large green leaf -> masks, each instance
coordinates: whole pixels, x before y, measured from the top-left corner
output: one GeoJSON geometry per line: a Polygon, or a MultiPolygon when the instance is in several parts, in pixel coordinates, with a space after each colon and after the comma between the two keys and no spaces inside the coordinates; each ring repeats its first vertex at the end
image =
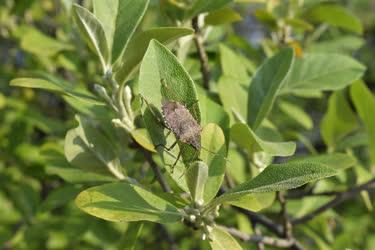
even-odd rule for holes
{"type": "Polygon", "coordinates": [[[205,186],[208,176],[208,166],[202,161],[196,161],[187,169],[185,177],[190,193],[191,196],[193,201],[197,202],[204,201],[203,197],[204,197],[205,186]]]}
{"type": "Polygon", "coordinates": [[[213,123],[210,123],[203,128],[201,135],[201,143],[202,147],[200,155],[200,159],[207,164],[208,168],[208,176],[207,180],[205,184],[204,197],[204,201],[207,202],[214,198],[219,190],[223,180],[225,172],[226,160],[226,149],[225,138],[223,132],[219,126],[213,123]]]}
{"type": "Polygon", "coordinates": [[[298,162],[305,161],[318,163],[323,164],[334,169],[339,170],[343,170],[347,168],[352,167],[356,164],[356,159],[353,157],[349,155],[341,153],[333,153],[329,154],[311,155],[307,156],[297,157],[289,161],[290,162],[298,162]]]}
{"type": "Polygon", "coordinates": [[[236,240],[227,232],[223,228],[216,226],[215,226],[212,231],[211,233],[212,241],[210,241],[210,243],[212,250],[242,250],[242,248],[236,240]]]}
{"type": "Polygon", "coordinates": [[[32,88],[43,89],[59,93],[60,94],[67,95],[79,100],[89,103],[94,104],[103,104],[97,100],[95,96],[88,92],[82,89],[75,88],[67,83],[63,81],[54,81],[37,78],[17,78],[10,81],[10,86],[14,86],[32,88]]]}
{"type": "Polygon", "coordinates": [[[111,59],[113,63],[121,56],[131,37],[139,24],[146,11],[149,1],[150,0],[94,0],[93,2],[95,15],[103,25],[107,41],[111,52],[112,52],[111,59]]]}
{"type": "Polygon", "coordinates": [[[289,156],[294,154],[297,145],[293,142],[271,142],[263,140],[256,135],[251,129],[248,125],[241,123],[236,123],[231,128],[231,139],[238,145],[244,149],[246,149],[250,156],[257,152],[264,152],[272,156],[289,156]]]}
{"type": "Polygon", "coordinates": [[[113,183],[94,187],[85,190],[78,195],[75,202],[78,207],[87,213],[103,219],[116,222],[137,221],[146,220],[161,223],[172,223],[181,220],[181,215],[176,208],[172,204],[165,200],[140,187],[126,183],[113,183]]]}
{"type": "Polygon", "coordinates": [[[124,179],[125,177],[117,153],[114,149],[115,148],[107,137],[104,136],[101,131],[90,124],[90,122],[81,117],[76,116],[76,118],[79,123],[78,127],[75,128],[68,131],[65,138],[65,155],[68,161],[73,165],[82,169],[96,173],[112,175],[119,179],[124,179]]]}
{"type": "Polygon", "coordinates": [[[250,85],[248,96],[248,108],[247,121],[251,128],[256,129],[266,117],[270,111],[278,93],[290,71],[294,61],[294,51],[291,49],[284,49],[274,56],[266,60],[260,67],[255,74],[250,85]]]}
{"type": "Polygon", "coordinates": [[[372,112],[372,109],[375,108],[375,97],[367,87],[364,82],[359,81],[352,85],[350,91],[351,97],[354,103],[356,109],[360,117],[364,124],[367,131],[368,137],[370,155],[372,164],[375,166],[375,117],[372,112]]]}
{"type": "Polygon", "coordinates": [[[222,74],[226,77],[228,77],[232,78],[235,82],[236,83],[248,85],[250,80],[249,71],[249,70],[245,63],[242,62],[246,59],[244,59],[243,56],[237,53],[225,45],[220,43],[219,47],[220,57],[220,62],[222,70],[222,74]]]}
{"type": "Polygon", "coordinates": [[[313,122],[311,118],[301,107],[296,104],[290,102],[284,101],[280,101],[279,103],[278,101],[278,106],[283,113],[284,113],[297,123],[307,130],[309,130],[313,128],[313,122]]]}
{"type": "Polygon", "coordinates": [[[34,54],[37,56],[43,56],[50,57],[54,56],[60,52],[66,50],[72,50],[73,48],[71,45],[61,42],[51,37],[46,35],[35,28],[30,26],[24,29],[22,33],[20,44],[21,48],[26,51],[34,54]]]}
{"type": "Polygon", "coordinates": [[[233,1],[234,0],[195,0],[194,2],[187,13],[186,19],[187,18],[189,18],[205,12],[210,12],[218,9],[233,1]]]}
{"type": "Polygon", "coordinates": [[[354,15],[347,9],[339,5],[329,4],[320,4],[308,10],[307,12],[303,13],[304,17],[311,20],[315,21],[322,22],[354,32],[359,34],[363,34],[363,28],[360,19],[354,15]]]}
{"type": "Polygon", "coordinates": [[[271,192],[291,189],[296,188],[309,182],[333,176],[339,173],[334,169],[329,167],[324,164],[306,161],[294,161],[294,162],[279,164],[274,164],[269,166],[262,172],[254,178],[228,191],[223,195],[214,200],[214,204],[231,201],[239,199],[243,196],[252,193],[267,192],[271,192]]]}
{"type": "Polygon", "coordinates": [[[342,139],[347,135],[355,130],[359,127],[356,116],[350,106],[346,98],[345,94],[346,92],[342,90],[334,93],[330,96],[328,105],[328,109],[321,122],[321,134],[324,141],[328,146],[332,148],[342,139]]]}
{"type": "Polygon", "coordinates": [[[242,18],[241,15],[237,12],[230,8],[222,8],[211,12],[207,15],[205,17],[205,24],[210,25],[219,25],[226,24],[239,21],[243,19],[242,18]]]}
{"type": "MultiPolygon", "coordinates": [[[[139,80],[139,92],[149,105],[144,105],[143,112],[143,116],[148,130],[154,145],[163,145],[167,146],[174,142],[171,138],[174,138],[173,133],[166,136],[169,131],[160,125],[160,121],[155,120],[155,116],[159,114],[159,120],[163,119],[160,115],[162,103],[163,100],[176,101],[185,105],[192,115],[195,120],[200,124],[200,111],[194,82],[175,56],[165,47],[155,40],[152,40],[146,53],[141,65],[139,80]],[[151,104],[154,108],[150,109],[151,104]]],[[[191,160],[193,156],[192,148],[186,144],[178,143],[182,151],[182,158],[184,161],[191,160]]],[[[166,152],[159,146],[159,151],[166,157],[170,158],[170,152],[166,152]]],[[[168,165],[173,164],[173,159],[167,164],[168,165]]],[[[177,158],[178,151],[175,155],[171,158],[177,158]]]]}
{"type": "Polygon", "coordinates": [[[351,57],[338,54],[305,54],[303,58],[297,59],[289,76],[284,86],[281,91],[281,94],[290,93],[301,91],[332,90],[342,89],[355,81],[361,78],[366,68],[360,63],[351,57]]]}
{"type": "Polygon", "coordinates": [[[110,63],[110,53],[108,44],[103,27],[99,20],[90,12],[86,9],[80,6],[75,4],[73,7],[73,17],[81,34],[84,38],[88,44],[90,48],[94,50],[94,52],[98,55],[100,60],[102,64],[103,70],[105,73],[108,68],[110,63]]]}
{"type": "Polygon", "coordinates": [[[189,35],[193,33],[193,30],[188,28],[170,27],[162,27],[158,28],[154,28],[146,30],[135,36],[131,38],[128,44],[122,57],[121,64],[117,70],[116,68],[116,77],[119,83],[122,83],[132,78],[135,73],[138,69],[142,59],[146,51],[150,41],[154,39],[158,40],[161,43],[167,45],[172,42],[183,36],[189,35]]]}
{"type": "Polygon", "coordinates": [[[247,210],[256,212],[268,207],[272,205],[275,199],[275,195],[274,191],[269,193],[253,193],[242,196],[238,199],[227,202],[230,204],[247,210]]]}

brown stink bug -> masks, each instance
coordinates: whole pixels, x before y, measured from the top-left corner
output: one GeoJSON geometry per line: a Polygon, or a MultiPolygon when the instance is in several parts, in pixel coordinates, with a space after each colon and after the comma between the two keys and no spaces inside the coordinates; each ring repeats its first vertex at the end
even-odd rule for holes
{"type": "MultiPolygon", "coordinates": [[[[161,103],[162,119],[155,111],[155,109],[151,107],[145,97],[141,96],[141,99],[145,101],[153,117],[164,127],[169,130],[168,134],[173,133],[176,138],[176,140],[171,146],[167,147],[164,145],[156,145],[156,147],[162,147],[168,151],[172,150],[177,144],[179,142],[189,145],[194,149],[193,155],[189,154],[189,162],[194,161],[202,148],[201,143],[201,136],[202,128],[191,112],[193,109],[178,101],[182,99],[165,83],[164,79],[161,79],[162,89],[164,92],[164,96],[168,96],[169,98],[164,98],[161,103]]],[[[174,163],[172,165],[172,171],[186,148],[182,147],[179,152],[174,163]]],[[[198,103],[198,100],[197,100],[189,104],[194,105],[198,103]]],[[[207,151],[216,154],[206,149],[205,149],[207,151]]]]}

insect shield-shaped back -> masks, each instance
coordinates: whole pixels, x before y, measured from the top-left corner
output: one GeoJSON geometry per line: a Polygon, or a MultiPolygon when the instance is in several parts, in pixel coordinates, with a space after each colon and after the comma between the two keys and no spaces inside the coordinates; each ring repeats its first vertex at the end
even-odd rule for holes
{"type": "Polygon", "coordinates": [[[162,110],[165,122],[168,128],[173,132],[177,139],[184,143],[188,144],[194,147],[198,152],[201,148],[201,134],[202,128],[194,118],[190,112],[185,106],[180,103],[176,101],[163,101],[162,110]]]}

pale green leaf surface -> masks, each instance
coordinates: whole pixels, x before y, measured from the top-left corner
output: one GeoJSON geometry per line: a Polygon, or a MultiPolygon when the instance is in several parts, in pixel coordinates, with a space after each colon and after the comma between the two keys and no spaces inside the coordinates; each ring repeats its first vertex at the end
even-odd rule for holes
{"type": "Polygon", "coordinates": [[[146,11],[149,1],[150,0],[93,0],[94,8],[94,13],[103,25],[109,47],[112,53],[111,58],[112,62],[115,62],[122,54],[131,37],[139,24],[146,11]]]}
{"type": "Polygon", "coordinates": [[[349,155],[342,153],[330,153],[332,154],[327,154],[311,155],[307,156],[297,157],[289,161],[290,162],[294,162],[294,161],[298,162],[303,161],[313,162],[323,164],[334,169],[339,170],[343,170],[352,167],[356,164],[356,159],[353,157],[349,155]]]}
{"type": "Polygon", "coordinates": [[[208,177],[208,166],[202,161],[196,161],[187,169],[185,177],[190,193],[192,200],[196,202],[205,200],[203,198],[205,189],[205,185],[208,177]]]}
{"type": "Polygon", "coordinates": [[[230,8],[222,8],[211,12],[207,15],[205,17],[205,24],[210,25],[217,25],[228,24],[234,22],[236,22],[242,20],[242,19],[241,15],[237,12],[230,8]]]}
{"type": "Polygon", "coordinates": [[[375,167],[375,117],[373,113],[372,113],[375,108],[375,97],[367,87],[363,81],[359,81],[352,85],[350,91],[351,97],[353,101],[355,107],[360,117],[364,124],[367,131],[368,137],[370,157],[372,163],[375,167]]]}
{"type": "Polygon", "coordinates": [[[144,148],[152,152],[156,152],[155,148],[149,135],[147,130],[142,128],[138,129],[136,129],[130,132],[130,133],[134,140],[144,148]]]}
{"type": "Polygon", "coordinates": [[[217,198],[217,203],[227,202],[232,200],[236,200],[245,195],[252,193],[272,192],[296,188],[307,183],[332,176],[338,173],[335,169],[329,167],[323,164],[306,161],[298,161],[280,164],[273,164],[267,167],[267,168],[254,178],[229,190],[223,195],[217,198]]]}
{"type": "Polygon", "coordinates": [[[150,41],[154,39],[165,45],[167,45],[181,37],[189,35],[193,33],[193,30],[188,28],[170,27],[160,27],[146,30],[137,35],[131,38],[128,44],[122,57],[121,64],[117,70],[116,68],[116,77],[119,83],[123,83],[123,82],[132,78],[138,69],[142,59],[146,51],[150,41]]]}
{"type": "Polygon", "coordinates": [[[309,130],[313,128],[313,122],[311,118],[302,108],[295,104],[285,101],[279,101],[278,105],[280,109],[297,123],[301,125],[305,129],[309,130]]]}
{"type": "Polygon", "coordinates": [[[113,183],[94,187],[85,190],[78,195],[75,201],[76,205],[85,212],[97,217],[107,220],[115,222],[141,221],[146,220],[161,223],[172,223],[181,220],[181,216],[177,209],[167,201],[138,186],[126,183],[113,183]]]}
{"type": "MultiPolygon", "coordinates": [[[[162,100],[175,101],[184,104],[197,122],[201,122],[200,110],[195,85],[192,79],[174,55],[164,46],[155,40],[152,40],[146,53],[140,69],[139,86],[139,92],[148,103],[156,108],[153,112],[146,112],[143,109],[144,119],[148,130],[154,145],[172,145],[167,143],[166,135],[169,132],[161,126],[155,126],[155,117],[156,113],[161,113],[162,100]]],[[[179,147],[182,148],[182,156],[183,160],[192,159],[193,152],[190,146],[179,143],[179,147]]],[[[165,156],[170,154],[166,152],[161,153],[165,156]]],[[[168,138],[173,138],[173,134],[169,134],[168,138]]],[[[173,165],[173,160],[166,165],[173,165]]],[[[146,110],[150,110],[149,106],[146,110]]],[[[163,120],[160,116],[159,120],[163,120]]],[[[170,143],[175,142],[169,140],[170,143]]],[[[173,155],[176,157],[178,153],[173,155]]]]}
{"type": "Polygon", "coordinates": [[[245,124],[241,123],[236,123],[231,128],[231,139],[238,145],[243,148],[247,150],[250,155],[254,153],[263,151],[268,154],[272,156],[289,156],[294,154],[297,145],[293,142],[272,142],[263,140],[256,135],[251,129],[250,127],[245,124]]]}
{"type": "Polygon", "coordinates": [[[235,200],[227,202],[230,204],[250,211],[257,212],[272,205],[275,199],[275,195],[274,191],[269,193],[255,193],[249,194],[242,196],[235,200]]]}
{"type": "Polygon", "coordinates": [[[100,174],[104,174],[113,175],[117,178],[121,179],[125,178],[122,167],[112,144],[102,133],[82,117],[76,116],[76,118],[79,123],[78,127],[75,128],[68,131],[65,138],[65,144],[64,149],[67,160],[73,165],[82,169],[100,174]]]}
{"type": "Polygon", "coordinates": [[[10,81],[10,86],[24,87],[31,88],[43,89],[56,92],[60,94],[67,95],[87,103],[98,104],[103,104],[97,100],[95,96],[92,95],[88,92],[84,90],[78,89],[62,81],[53,81],[37,78],[17,78],[10,81]]]}
{"type": "Polygon", "coordinates": [[[104,72],[108,69],[108,66],[110,62],[110,53],[109,48],[104,29],[102,25],[98,19],[90,12],[86,9],[80,6],[75,4],[73,7],[73,17],[78,28],[81,34],[84,38],[88,44],[90,48],[94,50],[95,53],[99,56],[104,72]]]}
{"type": "Polygon", "coordinates": [[[270,111],[275,100],[279,90],[283,85],[292,67],[294,60],[294,51],[291,49],[285,49],[265,61],[259,68],[252,79],[248,93],[248,109],[247,120],[250,127],[256,129],[266,117],[270,111]]]}
{"type": "Polygon", "coordinates": [[[365,66],[349,56],[331,53],[333,54],[305,54],[302,59],[297,59],[295,62],[291,72],[285,84],[280,92],[281,94],[292,93],[295,91],[299,91],[306,90],[304,91],[323,90],[337,90],[345,87],[362,77],[365,70],[365,66]]]}
{"type": "Polygon", "coordinates": [[[213,240],[209,242],[212,249],[213,250],[242,250],[242,248],[236,240],[228,233],[223,228],[216,226],[215,226],[212,231],[211,233],[212,239],[213,240]]]}
{"type": "Polygon", "coordinates": [[[303,14],[306,18],[315,21],[326,23],[330,25],[342,28],[346,30],[360,34],[364,33],[363,32],[363,28],[360,19],[353,14],[347,9],[343,6],[331,4],[321,4],[314,7],[303,14]]]}
{"type": "Polygon", "coordinates": [[[190,9],[187,13],[187,18],[193,17],[201,13],[208,12],[210,12],[218,9],[233,1],[234,0],[195,0],[190,9]]]}
{"type": "Polygon", "coordinates": [[[204,195],[204,201],[208,202],[215,197],[222,183],[224,176],[225,172],[226,160],[226,149],[225,138],[223,132],[219,126],[213,123],[210,123],[203,128],[201,135],[201,144],[202,148],[200,154],[200,159],[207,164],[208,168],[208,176],[207,180],[205,184],[204,195]]]}
{"type": "Polygon", "coordinates": [[[333,147],[342,139],[347,135],[359,128],[357,118],[350,105],[345,95],[345,91],[337,91],[330,96],[328,104],[328,109],[326,113],[323,117],[320,124],[322,137],[326,145],[333,147]]]}

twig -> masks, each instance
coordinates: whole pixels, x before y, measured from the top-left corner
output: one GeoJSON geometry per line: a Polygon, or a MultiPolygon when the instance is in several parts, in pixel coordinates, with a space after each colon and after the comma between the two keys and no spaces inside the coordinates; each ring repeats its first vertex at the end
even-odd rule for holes
{"type": "MultiPolygon", "coordinates": [[[[251,220],[253,231],[254,231],[254,235],[258,236],[262,236],[262,234],[259,227],[258,227],[256,222],[252,221],[251,220]]],[[[262,242],[258,242],[256,243],[257,245],[257,249],[260,250],[264,250],[265,248],[264,243],[262,242]]]]}
{"type": "Polygon", "coordinates": [[[282,226],[272,221],[272,220],[265,216],[254,212],[243,209],[238,207],[234,207],[236,210],[245,215],[254,223],[258,223],[264,226],[269,230],[277,235],[277,236],[282,237],[283,235],[283,231],[282,226]]]}
{"type": "Polygon", "coordinates": [[[293,246],[294,242],[293,240],[273,238],[273,237],[257,235],[250,235],[246,233],[240,231],[234,228],[225,227],[223,226],[219,226],[225,230],[233,236],[245,242],[249,242],[262,243],[269,246],[280,248],[290,248],[293,246]]]}
{"type": "Polygon", "coordinates": [[[292,224],[295,225],[301,224],[306,222],[314,218],[329,209],[333,208],[338,205],[345,201],[354,197],[360,192],[364,190],[368,190],[372,187],[371,186],[375,184],[375,178],[374,178],[369,181],[363,184],[353,188],[349,189],[348,190],[344,192],[338,193],[334,199],[328,202],[310,213],[304,216],[292,220],[292,224]]]}
{"type": "Polygon", "coordinates": [[[198,53],[201,67],[201,71],[203,80],[203,85],[205,89],[209,90],[210,74],[208,62],[208,57],[204,47],[204,43],[203,38],[200,27],[199,26],[198,20],[198,16],[197,16],[192,19],[192,26],[195,32],[194,36],[194,40],[198,53]]]}
{"type": "Polygon", "coordinates": [[[154,173],[157,180],[161,186],[164,192],[170,192],[172,191],[169,185],[165,179],[159,168],[156,164],[152,158],[150,153],[148,151],[144,150],[143,151],[144,155],[146,159],[150,165],[154,173]]]}
{"type": "Polygon", "coordinates": [[[283,219],[283,233],[285,238],[290,239],[293,237],[292,230],[292,225],[289,219],[287,211],[286,202],[284,195],[280,192],[277,192],[277,198],[281,206],[281,212],[283,219]]]}

